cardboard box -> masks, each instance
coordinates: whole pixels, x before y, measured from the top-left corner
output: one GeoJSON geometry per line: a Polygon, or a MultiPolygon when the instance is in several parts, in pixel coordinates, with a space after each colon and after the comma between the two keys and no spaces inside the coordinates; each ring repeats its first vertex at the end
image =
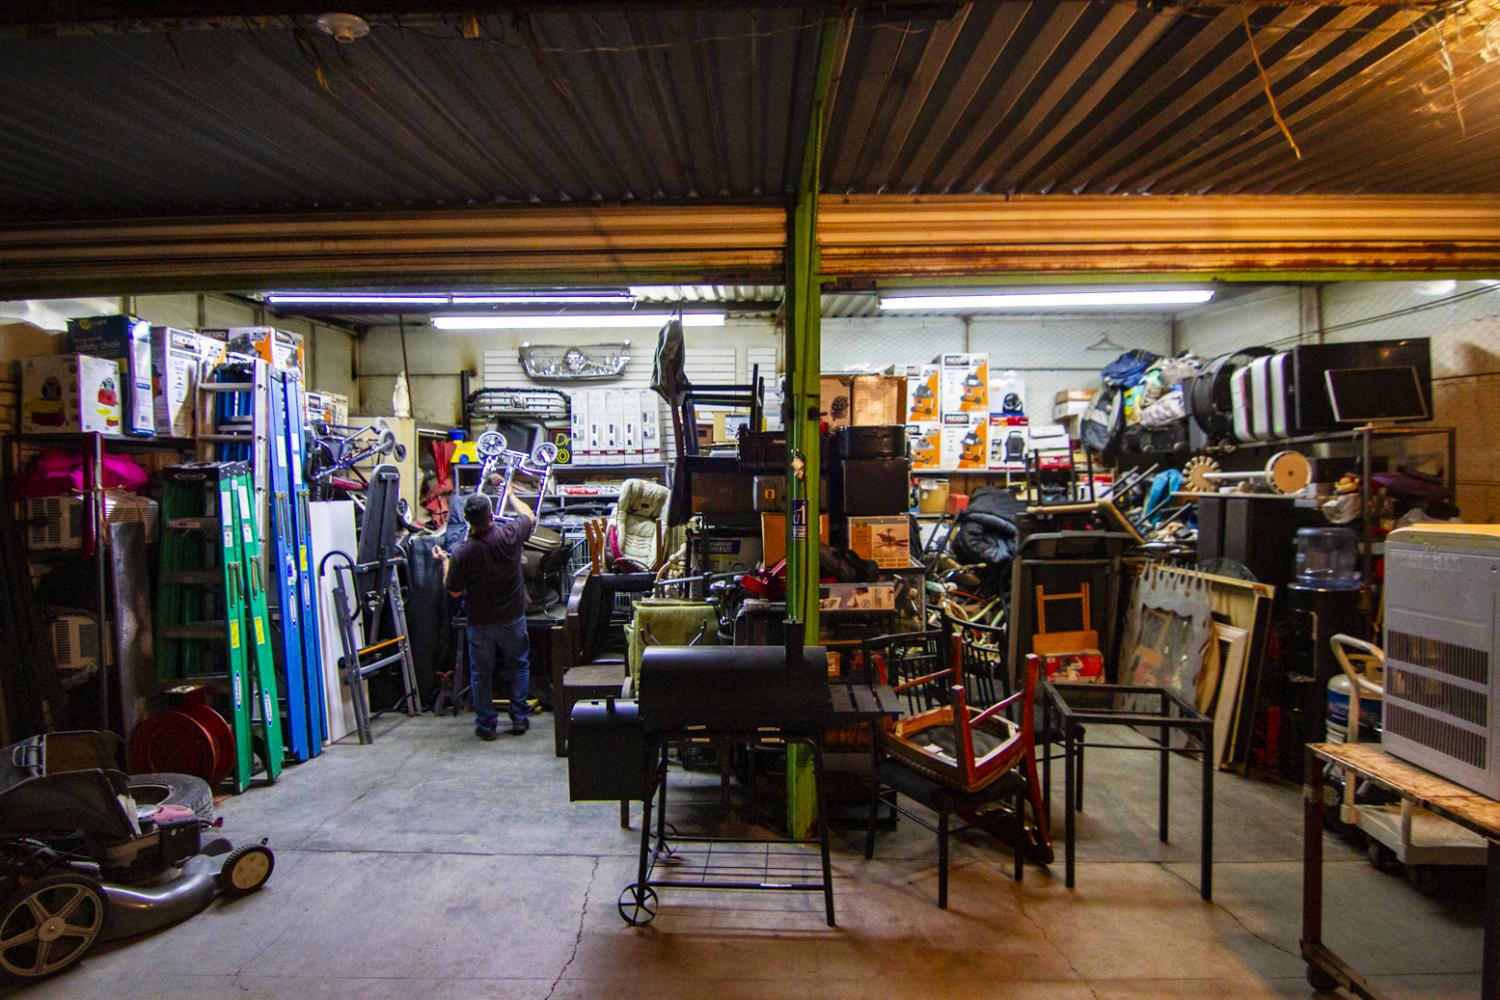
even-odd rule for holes
{"type": "Polygon", "coordinates": [[[989,419],[989,429],[990,469],[1000,471],[1024,472],[1026,468],[1026,454],[1029,442],[1028,418],[1021,416],[1008,416],[992,414],[989,419]]]}
{"type": "Polygon", "coordinates": [[[911,465],[912,470],[936,470],[942,468],[942,424],[937,422],[907,424],[911,465]]]}
{"type": "Polygon", "coordinates": [[[665,457],[661,436],[660,411],[660,397],[652,390],[639,390],[638,394],[641,416],[640,431],[642,460],[646,463],[662,462],[665,457]]]}
{"type": "MultiPolygon", "coordinates": [[[[765,566],[773,566],[785,558],[786,513],[761,513],[762,543],[762,553],[765,566]]],[[[819,516],[819,539],[826,544],[830,537],[830,522],[829,515],[825,513],[819,516]]]]}
{"type": "Polygon", "coordinates": [[[586,391],[587,400],[586,409],[588,420],[587,454],[591,465],[606,464],[605,448],[607,415],[606,411],[607,395],[604,389],[591,389],[586,391]]]}
{"type": "Polygon", "coordinates": [[[571,454],[571,464],[575,466],[590,464],[592,459],[588,442],[588,405],[589,393],[584,391],[570,393],[570,433],[572,445],[571,454]]]}
{"type": "Polygon", "coordinates": [[[944,414],[941,432],[940,460],[942,469],[971,470],[989,469],[988,423],[989,414],[944,414]]]}
{"type": "Polygon", "coordinates": [[[1074,388],[1058,391],[1054,397],[1054,405],[1076,402],[1088,403],[1092,401],[1098,390],[1093,388],[1074,388]]]}
{"type": "Polygon", "coordinates": [[[904,569],[910,565],[910,521],[906,516],[894,517],[850,517],[848,522],[849,548],[862,558],[872,560],[882,569],[904,569]]]}
{"type": "Polygon", "coordinates": [[[1073,653],[1061,653],[1045,655],[1040,658],[1047,679],[1057,683],[1105,683],[1103,656],[1098,650],[1087,650],[1073,653]]]}
{"type": "Polygon", "coordinates": [[[20,410],[21,414],[20,430],[24,433],[97,432],[116,435],[121,433],[122,415],[119,385],[121,374],[115,361],[83,355],[68,354],[33,357],[22,361],[20,410]]]}
{"type": "Polygon", "coordinates": [[[603,430],[602,457],[604,464],[622,464],[625,456],[623,424],[624,420],[625,408],[621,390],[609,389],[603,391],[603,411],[601,425],[603,430]]]}
{"type": "Polygon", "coordinates": [[[940,356],[940,402],[942,415],[979,413],[987,415],[990,410],[988,355],[983,353],[948,353],[940,356]]]}
{"type": "Polygon", "coordinates": [[[1026,380],[1013,371],[992,372],[989,377],[990,408],[992,413],[998,413],[1005,416],[1026,416],[1026,380]]]}
{"type": "Polygon", "coordinates": [[[907,402],[905,424],[935,423],[941,417],[940,385],[940,367],[936,365],[913,366],[907,377],[907,402]]]}
{"type": "Polygon", "coordinates": [[[905,376],[889,375],[857,375],[853,377],[852,392],[852,414],[851,423],[857,426],[871,426],[901,424],[906,423],[907,405],[907,381],[905,376]]]}
{"type": "Polygon", "coordinates": [[[198,339],[200,359],[204,367],[211,367],[220,364],[226,359],[227,353],[226,330],[198,330],[198,339]]]}
{"type": "Polygon", "coordinates": [[[349,419],[349,401],[347,396],[335,393],[312,391],[305,392],[305,403],[308,419],[325,422],[335,426],[347,426],[349,419]]]}
{"type": "Polygon", "coordinates": [[[199,339],[197,332],[159,326],[152,328],[152,378],[153,416],[156,432],[164,436],[190,438],[195,436],[198,373],[200,364],[199,339]]]}
{"type": "Polygon", "coordinates": [[[830,430],[840,426],[849,426],[852,422],[852,399],[853,377],[845,375],[825,375],[820,378],[820,417],[830,430]]]}
{"type": "Polygon", "coordinates": [[[762,562],[762,539],[754,536],[742,536],[720,537],[709,536],[701,540],[704,570],[713,573],[723,573],[740,572],[752,569],[762,562]]]}
{"type": "Polygon", "coordinates": [[[228,350],[233,353],[258,356],[273,367],[283,371],[302,372],[304,363],[303,340],[301,335],[269,326],[230,327],[223,331],[228,350]]]}
{"type": "Polygon", "coordinates": [[[1091,403],[1085,400],[1071,400],[1064,402],[1054,402],[1052,409],[1052,418],[1054,422],[1063,423],[1077,418],[1087,411],[1091,403]]]}
{"type": "Polygon", "coordinates": [[[881,582],[867,583],[833,583],[821,584],[819,588],[820,609],[824,611],[837,611],[894,612],[897,606],[897,582],[881,582]]]}
{"type": "Polygon", "coordinates": [[[625,464],[641,464],[643,452],[640,431],[641,414],[638,390],[620,390],[618,394],[621,460],[625,464]]]}
{"type": "Polygon", "coordinates": [[[113,315],[69,320],[68,328],[68,348],[71,353],[116,361],[120,371],[121,428],[125,433],[137,436],[153,436],[157,433],[153,392],[153,362],[152,331],[149,323],[130,315],[113,315]]]}

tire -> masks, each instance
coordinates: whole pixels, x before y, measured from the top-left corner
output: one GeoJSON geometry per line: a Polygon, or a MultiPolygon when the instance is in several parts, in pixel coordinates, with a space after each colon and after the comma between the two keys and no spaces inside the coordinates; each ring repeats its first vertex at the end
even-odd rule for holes
{"type": "Polygon", "coordinates": [[[213,797],[209,785],[201,779],[190,775],[170,773],[148,773],[129,776],[128,781],[129,792],[138,806],[155,805],[176,805],[188,808],[204,820],[212,821],[214,817],[213,797]]]}
{"type": "Polygon", "coordinates": [[[98,881],[73,873],[58,873],[39,879],[8,894],[0,905],[0,941],[9,942],[8,946],[0,949],[0,977],[10,981],[35,981],[61,972],[79,962],[101,939],[108,913],[108,901],[98,881]]]}
{"type": "Polygon", "coordinates": [[[224,862],[217,879],[221,894],[232,898],[248,895],[259,890],[272,875],[275,865],[274,855],[269,848],[261,844],[252,844],[239,847],[231,852],[224,862]]]}

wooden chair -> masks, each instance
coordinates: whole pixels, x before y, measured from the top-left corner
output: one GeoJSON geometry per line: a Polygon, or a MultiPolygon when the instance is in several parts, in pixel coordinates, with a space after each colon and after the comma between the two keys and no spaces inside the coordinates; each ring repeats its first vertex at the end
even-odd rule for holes
{"type": "Polygon", "coordinates": [[[983,709],[970,706],[962,682],[961,638],[950,639],[948,663],[928,673],[916,673],[908,662],[876,660],[876,668],[902,697],[924,699],[934,683],[948,682],[946,701],[898,719],[872,740],[872,762],[877,784],[871,796],[867,821],[865,855],[873,858],[877,814],[882,803],[938,834],[938,906],[947,908],[950,820],[955,813],[967,821],[959,830],[978,825],[989,827],[997,806],[1008,802],[1015,877],[1019,881],[1027,852],[1045,863],[1052,859],[1047,817],[1041,805],[1035,751],[1034,716],[1038,660],[1029,656],[1020,690],[983,709]],[[902,794],[937,815],[936,826],[899,804],[902,794]],[[1025,804],[1029,798],[1035,820],[1034,833],[1025,823],[1025,804]]]}

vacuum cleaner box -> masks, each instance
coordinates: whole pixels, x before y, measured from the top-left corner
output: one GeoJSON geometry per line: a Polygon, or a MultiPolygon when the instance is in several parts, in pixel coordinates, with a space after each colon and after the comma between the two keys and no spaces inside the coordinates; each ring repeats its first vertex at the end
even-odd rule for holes
{"type": "Polygon", "coordinates": [[[912,470],[936,470],[941,468],[942,446],[942,424],[937,422],[909,423],[907,427],[911,465],[912,470]]]}
{"type": "Polygon", "coordinates": [[[989,460],[988,431],[989,414],[985,413],[953,413],[944,415],[941,430],[940,467],[944,469],[987,469],[989,460]]]}
{"type": "Polygon", "coordinates": [[[1024,416],[1026,409],[1026,384],[1025,379],[1012,370],[997,372],[992,371],[989,377],[989,393],[991,413],[1016,417],[1024,416]]]}
{"type": "MultiPolygon", "coordinates": [[[[200,360],[198,333],[157,325],[152,328],[151,354],[153,418],[157,435],[188,438],[195,436],[196,416],[196,390],[200,360]]],[[[310,413],[314,394],[307,393],[310,413]]]]}
{"type": "Polygon", "coordinates": [[[912,424],[935,422],[940,419],[940,366],[933,364],[910,367],[907,372],[906,409],[905,423],[912,424]]]}
{"type": "Polygon", "coordinates": [[[862,558],[874,561],[880,569],[906,569],[910,564],[910,521],[907,516],[892,517],[849,517],[848,522],[848,538],[849,548],[862,558]]]}
{"type": "Polygon", "coordinates": [[[22,361],[21,390],[21,432],[26,433],[96,432],[115,435],[120,434],[122,415],[119,391],[120,369],[114,361],[84,355],[68,354],[33,357],[22,361]]]}
{"type": "Polygon", "coordinates": [[[993,470],[1024,472],[1026,467],[1026,455],[1028,444],[1028,418],[1024,416],[1011,416],[992,414],[989,418],[989,468],[993,470]]]}
{"type": "Polygon", "coordinates": [[[68,328],[69,350],[74,353],[118,362],[122,428],[125,433],[137,436],[155,436],[156,430],[152,386],[152,329],[149,323],[130,315],[114,315],[69,320],[68,328]]]}
{"type": "Polygon", "coordinates": [[[303,369],[303,339],[301,335],[268,326],[230,327],[224,331],[228,350],[235,353],[258,356],[277,369],[301,373],[303,369]]]}
{"type": "Polygon", "coordinates": [[[978,413],[987,415],[990,410],[988,355],[984,353],[949,353],[939,356],[941,415],[978,413]]]}

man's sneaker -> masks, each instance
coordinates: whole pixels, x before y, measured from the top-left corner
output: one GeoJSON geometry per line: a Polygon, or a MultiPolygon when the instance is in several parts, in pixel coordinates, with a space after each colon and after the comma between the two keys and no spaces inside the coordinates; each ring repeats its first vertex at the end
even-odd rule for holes
{"type": "Polygon", "coordinates": [[[481,741],[492,742],[497,739],[497,733],[493,731],[476,730],[475,734],[481,741]]]}
{"type": "Polygon", "coordinates": [[[529,729],[529,720],[522,720],[520,723],[513,723],[509,733],[514,736],[524,735],[529,729]]]}

